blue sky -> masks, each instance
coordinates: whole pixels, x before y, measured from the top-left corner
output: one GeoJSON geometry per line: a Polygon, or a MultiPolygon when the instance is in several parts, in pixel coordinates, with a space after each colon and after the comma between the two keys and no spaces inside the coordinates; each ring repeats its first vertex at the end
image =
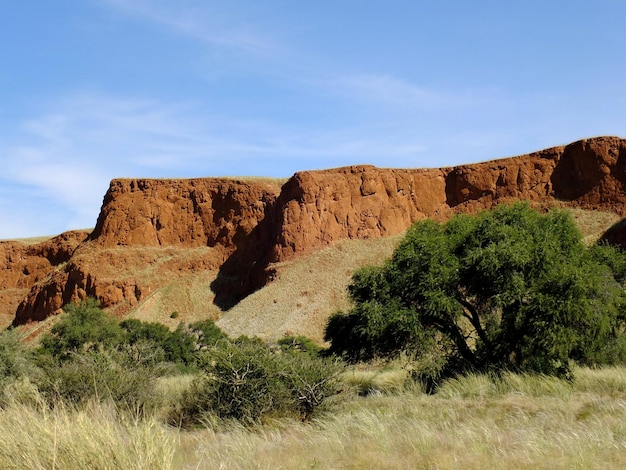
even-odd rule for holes
{"type": "Polygon", "coordinates": [[[626,135],[626,0],[528,0],[524,2],[442,0],[434,3],[415,0],[220,1],[202,0],[4,0],[0,14],[0,239],[60,233],[68,229],[93,227],[110,180],[117,177],[291,176],[295,171],[367,163],[383,167],[439,167],[512,156],[597,135],[626,135]]]}

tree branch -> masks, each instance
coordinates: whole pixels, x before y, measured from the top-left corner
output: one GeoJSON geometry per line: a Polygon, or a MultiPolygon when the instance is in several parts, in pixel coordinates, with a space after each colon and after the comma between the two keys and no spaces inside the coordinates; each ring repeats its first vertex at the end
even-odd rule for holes
{"type": "Polygon", "coordinates": [[[465,314],[466,318],[468,318],[478,335],[481,340],[485,345],[489,351],[493,350],[491,342],[488,338],[486,333],[482,326],[478,312],[472,303],[466,300],[460,292],[457,292],[457,299],[462,306],[464,308],[465,312],[469,312],[469,315],[465,314]]]}

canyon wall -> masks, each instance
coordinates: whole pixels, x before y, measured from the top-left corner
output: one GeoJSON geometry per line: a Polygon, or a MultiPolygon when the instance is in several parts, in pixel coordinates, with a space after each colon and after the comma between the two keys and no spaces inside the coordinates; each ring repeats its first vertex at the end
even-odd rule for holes
{"type": "Polygon", "coordinates": [[[456,213],[478,211],[503,201],[528,200],[539,206],[557,205],[609,211],[624,217],[626,197],[626,140],[615,137],[598,137],[517,157],[440,169],[381,169],[366,165],[297,173],[284,183],[271,180],[246,180],[203,178],[174,180],[122,179],[112,181],[94,231],[70,250],[59,249],[58,259],[51,255],[52,250],[26,263],[16,262],[22,249],[13,245],[0,246],[0,262],[5,257],[7,269],[0,276],[0,289],[20,285],[32,288],[16,309],[15,325],[40,320],[59,310],[65,302],[90,295],[98,297],[106,308],[124,304],[120,314],[142,301],[151,289],[167,278],[169,270],[213,269],[219,272],[211,287],[215,293],[215,303],[223,310],[272,279],[272,263],[289,260],[330,245],[341,239],[367,239],[399,234],[420,218],[444,220],[456,213]],[[128,266],[134,263],[137,269],[147,272],[152,265],[159,264],[158,276],[139,284],[128,266]],[[166,255],[173,260],[166,266],[161,261],[166,255]]]}

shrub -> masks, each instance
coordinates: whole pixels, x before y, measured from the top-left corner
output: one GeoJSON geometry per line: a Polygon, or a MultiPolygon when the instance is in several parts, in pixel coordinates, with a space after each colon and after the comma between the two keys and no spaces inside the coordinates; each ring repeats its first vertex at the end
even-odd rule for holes
{"type": "Polygon", "coordinates": [[[179,413],[173,420],[188,423],[199,423],[204,415],[213,414],[222,419],[235,419],[250,424],[268,417],[290,416],[305,420],[310,418],[328,397],[336,393],[338,389],[337,375],[339,367],[330,360],[315,358],[305,354],[289,352],[275,353],[270,347],[259,340],[241,338],[234,341],[223,340],[215,347],[204,352],[201,367],[204,373],[193,382],[189,391],[184,395],[179,413]]]}
{"type": "Polygon", "coordinates": [[[189,329],[191,333],[195,338],[195,349],[200,350],[215,346],[215,344],[221,340],[226,338],[226,336],[219,327],[218,328],[212,320],[205,320],[196,322],[189,325],[189,329]]]}
{"type": "Polygon", "coordinates": [[[20,335],[17,330],[5,330],[0,333],[0,399],[4,401],[5,389],[18,381],[27,379],[36,375],[36,368],[28,352],[21,341],[20,335]]]}
{"type": "Polygon", "coordinates": [[[32,369],[32,364],[28,357],[28,353],[21,342],[20,333],[16,330],[5,330],[0,333],[0,381],[16,379],[20,378],[28,374],[32,369]]]}
{"type": "Polygon", "coordinates": [[[96,351],[106,347],[111,347],[119,344],[123,339],[123,331],[116,319],[108,317],[106,313],[100,309],[98,301],[91,298],[76,304],[69,304],[64,307],[66,313],[53,327],[50,334],[45,335],[41,341],[41,351],[57,358],[69,357],[70,354],[79,352],[96,351]]]}
{"type": "Polygon", "coordinates": [[[76,353],[59,363],[51,360],[46,363],[42,363],[43,375],[37,384],[41,393],[52,406],[58,403],[68,406],[82,406],[91,401],[105,402],[111,400],[120,410],[140,414],[156,407],[154,400],[154,388],[156,380],[166,372],[162,365],[146,358],[148,354],[137,353],[138,344],[114,349],[76,353]],[[143,361],[136,361],[137,355],[144,357],[143,361]]]}
{"type": "Polygon", "coordinates": [[[319,356],[323,352],[323,348],[314,343],[311,339],[303,336],[287,336],[277,341],[278,344],[283,352],[297,352],[309,354],[313,356],[319,356]]]}
{"type": "Polygon", "coordinates": [[[201,350],[214,345],[219,340],[225,338],[224,333],[210,320],[199,321],[188,325],[181,323],[176,330],[172,331],[161,323],[149,322],[142,322],[136,319],[127,319],[119,324],[125,332],[125,342],[132,344],[141,341],[152,344],[163,352],[163,360],[193,366],[196,362],[196,353],[201,350]]]}

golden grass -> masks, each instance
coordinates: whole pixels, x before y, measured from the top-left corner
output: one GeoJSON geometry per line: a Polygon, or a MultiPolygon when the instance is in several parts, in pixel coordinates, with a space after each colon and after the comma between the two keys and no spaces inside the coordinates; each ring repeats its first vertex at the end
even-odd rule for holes
{"type": "Polygon", "coordinates": [[[574,208],[568,208],[567,211],[570,212],[578,228],[581,232],[584,241],[589,244],[593,244],[613,225],[621,220],[621,217],[614,213],[594,210],[586,210],[574,208]]]}
{"type": "Polygon", "coordinates": [[[308,425],[291,424],[281,429],[272,429],[254,433],[236,429],[223,433],[208,430],[195,436],[183,435],[182,440],[195,440],[197,457],[205,468],[257,468],[384,469],[433,468],[441,469],[526,468],[622,468],[626,463],[626,395],[619,391],[623,380],[612,381],[617,390],[610,385],[601,385],[599,390],[620,396],[608,399],[603,395],[589,394],[584,390],[597,387],[596,378],[603,384],[616,373],[623,378],[625,370],[613,368],[600,371],[579,370],[581,381],[580,385],[549,378],[511,375],[503,379],[505,386],[498,386],[489,376],[470,376],[456,383],[466,382],[462,389],[486,389],[492,391],[469,398],[444,392],[432,396],[405,393],[397,396],[378,394],[352,401],[341,412],[308,425]]]}
{"type": "MultiPolygon", "coordinates": [[[[279,428],[266,428],[253,433],[240,428],[222,432],[208,430],[190,434],[181,434],[182,445],[195,449],[194,462],[199,462],[200,468],[225,468],[248,469],[258,468],[377,469],[476,469],[495,468],[518,469],[623,468],[626,464],[626,397],[610,398],[576,392],[564,395],[558,386],[552,393],[548,387],[528,394],[535,386],[531,381],[523,392],[515,389],[476,398],[448,397],[438,394],[433,396],[411,393],[396,395],[377,394],[351,401],[339,412],[308,425],[291,423],[279,428]]],[[[520,378],[520,384],[528,380],[527,376],[520,378]]]]}
{"type": "Polygon", "coordinates": [[[0,239],[0,242],[18,242],[22,243],[26,245],[33,245],[41,243],[50,239],[55,236],[38,236],[36,237],[17,238],[9,239],[0,239]]]}
{"type": "MultiPolygon", "coordinates": [[[[327,469],[563,469],[578,468],[617,469],[626,467],[626,367],[598,369],[577,368],[573,382],[540,376],[505,374],[500,380],[488,375],[471,375],[448,382],[434,395],[426,395],[417,390],[372,394],[366,397],[346,396],[337,405],[334,412],[307,424],[293,421],[279,421],[252,429],[236,424],[190,431],[178,431],[151,416],[141,420],[129,419],[110,405],[92,405],[80,410],[60,408],[52,410],[37,404],[36,394],[29,400],[14,400],[0,410],[0,468],[101,468],[300,469],[304,468],[327,469]]],[[[158,393],[167,395],[173,404],[190,382],[191,376],[163,378],[156,386],[158,393]]],[[[386,369],[378,372],[383,382],[400,383],[398,370],[386,369]]]]}
{"type": "Polygon", "coordinates": [[[365,395],[381,393],[388,394],[396,394],[401,392],[410,390],[414,391],[423,390],[411,379],[409,371],[405,363],[401,360],[396,360],[379,367],[372,365],[364,365],[352,366],[342,373],[340,377],[342,382],[348,387],[355,390],[360,395],[365,395]]]}
{"type": "Polygon", "coordinates": [[[117,414],[114,408],[103,405],[95,405],[85,410],[71,410],[58,407],[53,410],[14,403],[0,411],[0,468],[9,469],[174,469],[174,458],[177,446],[177,434],[155,420],[130,421],[117,414]]]}

